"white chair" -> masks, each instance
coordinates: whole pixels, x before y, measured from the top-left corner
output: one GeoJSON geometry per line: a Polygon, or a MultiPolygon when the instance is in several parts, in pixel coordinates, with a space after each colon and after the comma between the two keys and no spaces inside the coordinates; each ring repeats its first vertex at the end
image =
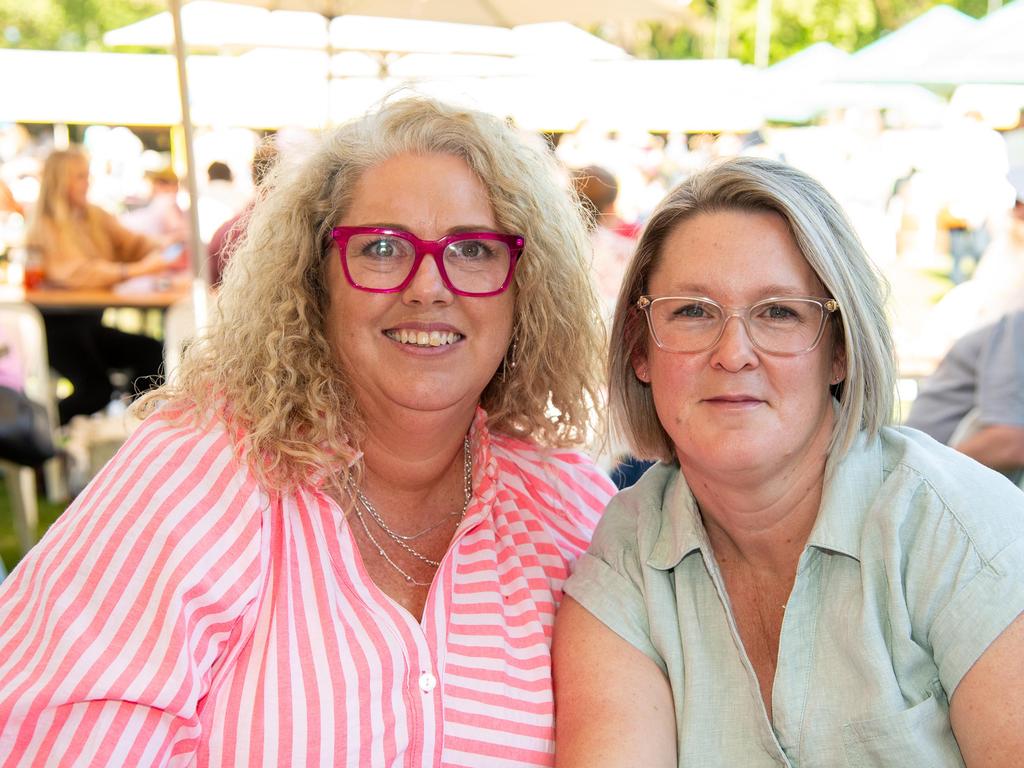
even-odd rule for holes
{"type": "Polygon", "coordinates": [[[167,310],[164,319],[164,378],[168,381],[172,381],[187,346],[197,337],[205,333],[207,326],[218,318],[215,293],[207,291],[205,310],[208,318],[203,327],[197,328],[195,303],[192,293],[171,305],[167,310]]]}
{"type": "MultiPolygon", "coordinates": [[[[8,354],[18,355],[24,375],[24,388],[26,395],[46,408],[55,440],[58,436],[59,422],[55,391],[51,382],[44,325],[39,310],[25,302],[0,302],[0,326],[6,330],[5,337],[12,342],[8,354]]],[[[7,461],[0,461],[9,493],[17,537],[24,553],[34,545],[38,535],[38,508],[36,494],[35,470],[7,461]]],[[[68,494],[63,472],[58,457],[46,462],[43,467],[49,501],[57,502],[66,501],[68,494]]]]}

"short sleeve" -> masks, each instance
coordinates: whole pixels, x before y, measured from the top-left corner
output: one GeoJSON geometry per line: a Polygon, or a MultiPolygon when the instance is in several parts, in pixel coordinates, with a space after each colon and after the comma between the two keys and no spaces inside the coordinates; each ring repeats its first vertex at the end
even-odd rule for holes
{"type": "Polygon", "coordinates": [[[1020,537],[1007,546],[983,566],[952,598],[933,624],[930,637],[942,685],[951,694],[965,675],[993,641],[1024,611],[1024,537],[1020,537]]]}
{"type": "Polygon", "coordinates": [[[200,704],[222,659],[247,631],[244,618],[259,593],[263,576],[262,532],[267,496],[235,460],[230,442],[221,430],[204,431],[171,424],[156,414],[148,418],[0,587],[0,756],[17,756],[3,766],[58,765],[123,766],[180,764],[198,745],[200,704]]]}
{"type": "Polygon", "coordinates": [[[627,492],[618,495],[613,499],[597,527],[589,550],[580,559],[565,586],[565,592],[610,629],[654,661],[666,675],[666,664],[652,642],[644,582],[644,564],[640,554],[639,524],[643,516],[635,494],[627,492]]]}
{"type": "Polygon", "coordinates": [[[951,450],[944,448],[929,472],[923,475],[905,466],[899,467],[890,479],[912,492],[905,516],[890,512],[892,531],[899,531],[902,539],[903,589],[916,640],[930,649],[944,689],[951,695],[964,675],[991,644],[1024,610],[1024,496],[1004,477],[951,450]]]}

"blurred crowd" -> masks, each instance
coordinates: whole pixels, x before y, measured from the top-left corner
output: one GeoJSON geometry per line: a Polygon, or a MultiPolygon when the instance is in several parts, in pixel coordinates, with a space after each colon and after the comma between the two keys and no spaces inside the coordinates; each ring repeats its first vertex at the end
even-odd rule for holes
{"type": "MultiPolygon", "coordinates": [[[[843,204],[872,257],[893,288],[892,309],[902,367],[909,376],[928,374],[956,338],[1024,304],[1024,262],[1020,218],[1013,215],[1014,203],[1024,195],[1024,121],[995,130],[978,115],[950,112],[944,122],[919,128],[888,124],[878,111],[853,109],[831,115],[812,126],[765,127],[751,133],[659,133],[610,131],[585,123],[574,132],[546,136],[592,217],[595,280],[609,311],[615,300],[622,271],[636,237],[654,203],[684,177],[718,159],[747,153],[785,160],[819,178],[843,204]]],[[[149,149],[129,128],[94,126],[84,129],[81,142],[90,160],[90,202],[114,214],[123,226],[155,239],[187,265],[188,196],[168,153],[149,149]]],[[[204,250],[212,243],[211,274],[215,283],[225,257],[224,236],[234,231],[253,196],[254,184],[268,160],[257,158],[257,147],[276,147],[283,158],[300,154],[308,135],[284,130],[268,140],[253,130],[200,130],[196,140],[199,194],[197,219],[204,250]]],[[[22,125],[0,125],[0,259],[16,259],[38,194],[41,165],[54,146],[54,133],[29,133],[22,125]]]]}

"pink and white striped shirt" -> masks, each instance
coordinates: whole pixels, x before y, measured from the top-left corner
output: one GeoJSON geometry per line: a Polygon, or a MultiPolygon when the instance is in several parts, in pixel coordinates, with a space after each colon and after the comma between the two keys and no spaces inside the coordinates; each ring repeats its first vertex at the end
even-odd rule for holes
{"type": "Polygon", "coordinates": [[[583,550],[614,487],[591,461],[575,451],[549,451],[487,430],[480,411],[471,434],[474,459],[474,496],[432,587],[420,622],[377,589],[364,570],[355,540],[337,503],[311,485],[287,494],[268,494],[237,459],[224,429],[177,426],[158,413],[145,422],[0,588],[0,766],[422,766],[550,766],[553,752],[553,702],[549,651],[554,614],[570,567],[583,550]]]}

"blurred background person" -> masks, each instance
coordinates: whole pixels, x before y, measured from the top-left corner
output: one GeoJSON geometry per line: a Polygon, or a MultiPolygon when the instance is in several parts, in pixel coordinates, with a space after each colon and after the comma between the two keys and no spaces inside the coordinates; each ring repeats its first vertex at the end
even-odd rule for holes
{"type": "Polygon", "coordinates": [[[227,163],[220,161],[212,161],[207,169],[207,183],[199,194],[198,209],[200,236],[203,243],[209,243],[217,230],[222,224],[243,210],[248,201],[247,195],[236,187],[232,170],[227,163]]]}
{"type": "Polygon", "coordinates": [[[1005,316],[995,323],[976,330],[957,340],[932,375],[922,382],[906,424],[927,433],[937,440],[951,446],[984,464],[1003,473],[1018,484],[1024,474],[1024,311],[1018,311],[1005,316]]]}
{"type": "MultiPolygon", "coordinates": [[[[108,288],[130,278],[162,272],[168,267],[158,242],[123,227],[112,215],[88,202],[89,182],[89,160],[80,149],[52,151],[45,162],[41,178],[39,199],[34,208],[26,235],[26,245],[41,257],[46,282],[57,289],[108,288]]],[[[128,333],[102,325],[102,310],[79,310],[44,314],[50,363],[74,388],[70,395],[59,402],[60,421],[64,424],[76,415],[98,412],[110,402],[115,390],[110,378],[111,370],[127,370],[130,380],[158,375],[162,361],[162,344],[151,337],[128,333]]]]}
{"type": "Polygon", "coordinates": [[[172,245],[184,246],[187,242],[189,225],[187,216],[178,203],[179,179],[170,166],[146,172],[145,176],[151,192],[145,204],[122,215],[119,220],[129,229],[149,236],[165,247],[172,245]]]}
{"type": "Polygon", "coordinates": [[[605,308],[606,316],[610,317],[614,308],[622,278],[636,242],[637,226],[624,221],[617,213],[615,204],[618,196],[618,183],[613,174],[601,166],[591,165],[572,172],[572,177],[578,193],[589,215],[590,242],[593,255],[592,273],[597,290],[605,308]]]}
{"type": "Polygon", "coordinates": [[[23,207],[15,198],[9,186],[0,178],[0,213],[15,213],[23,216],[25,212],[23,207]]]}
{"type": "Polygon", "coordinates": [[[278,149],[273,141],[268,140],[258,146],[251,161],[251,175],[255,190],[253,196],[241,211],[223,223],[216,231],[209,242],[207,251],[209,261],[211,286],[219,286],[224,269],[231,254],[238,245],[247,225],[249,217],[258,198],[263,181],[278,159],[278,149]]]}

